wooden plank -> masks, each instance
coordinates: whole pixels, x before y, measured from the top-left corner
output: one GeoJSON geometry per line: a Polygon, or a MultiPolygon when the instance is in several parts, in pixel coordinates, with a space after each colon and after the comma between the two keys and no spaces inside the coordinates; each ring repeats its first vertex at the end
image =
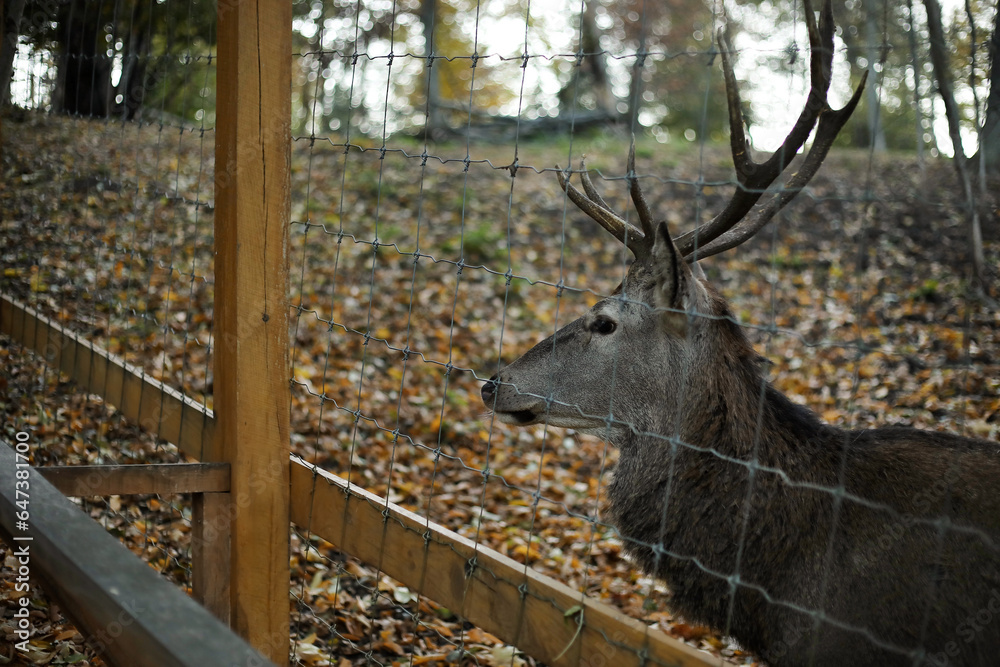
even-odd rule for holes
{"type": "Polygon", "coordinates": [[[114,406],[127,418],[157,437],[172,443],[188,456],[198,460],[214,459],[215,423],[211,411],[167,385],[146,375],[142,370],[107,352],[29,307],[6,295],[0,294],[0,332],[41,355],[50,366],[69,376],[84,390],[101,396],[105,401],[114,406]]]}
{"type": "MultiPolygon", "coordinates": [[[[0,532],[32,579],[39,580],[88,640],[88,646],[97,648],[112,664],[131,667],[230,665],[259,665],[272,664],[165,578],[160,576],[84,513],[16,455],[9,442],[0,441],[0,532]],[[21,490],[23,495],[17,495],[16,481],[28,482],[21,490]],[[18,522],[27,522],[26,531],[18,522]]],[[[18,607],[14,613],[15,621],[21,608],[26,614],[29,607],[18,607]]]]}
{"type": "Polygon", "coordinates": [[[230,473],[228,463],[214,463],[140,464],[72,466],[53,466],[37,468],[38,472],[64,495],[74,497],[146,494],[198,493],[211,492],[228,492],[230,487],[230,473]]]}
{"type": "Polygon", "coordinates": [[[229,493],[198,493],[193,496],[192,511],[192,596],[217,618],[228,625],[230,621],[230,516],[229,511],[231,498],[229,493]]]}
{"type": "Polygon", "coordinates": [[[380,567],[382,571],[551,667],[599,664],[627,667],[651,664],[695,666],[718,665],[711,656],[686,645],[517,562],[465,538],[320,469],[293,458],[291,472],[291,520],[361,560],[380,567]]]}
{"type": "MultiPolygon", "coordinates": [[[[145,407],[146,415],[162,414],[164,418],[145,422],[145,426],[191,455],[215,452],[207,438],[215,437],[214,419],[210,410],[145,376],[139,370],[100,350],[28,308],[0,294],[0,332],[45,355],[46,359],[97,394],[103,388],[91,378],[109,374],[103,365],[121,368],[110,372],[133,375],[117,386],[143,386],[139,393],[146,401],[158,396],[163,403],[145,407]]],[[[457,554],[491,554],[494,561],[488,571],[501,574],[507,585],[498,586],[495,600],[478,567],[470,591],[476,594],[462,598],[421,584],[426,560],[422,558],[407,565],[394,556],[382,565],[389,574],[449,608],[458,609],[465,603],[465,616],[508,642],[514,642],[521,629],[504,627],[497,621],[540,613],[548,619],[541,625],[531,619],[532,627],[547,628],[564,623],[564,613],[578,603],[581,595],[557,582],[532,572],[524,573],[521,565],[473,543],[459,544],[465,539],[432,523],[428,526],[434,541],[428,548],[435,556],[435,581],[440,562],[451,578],[462,576],[465,559],[457,554]],[[514,580],[532,584],[531,592],[550,603],[537,612],[537,604],[527,604],[522,612],[511,592],[514,580]],[[453,547],[447,546],[451,538],[460,541],[453,547]],[[515,607],[503,607],[513,600],[515,607]],[[499,571],[495,563],[505,564],[499,571]]],[[[414,536],[413,527],[426,521],[390,504],[391,521],[382,540],[352,531],[346,540],[344,531],[352,525],[376,529],[375,535],[382,535],[381,512],[385,502],[353,486],[348,493],[345,482],[319,471],[318,498],[312,496],[313,473],[298,463],[292,477],[292,519],[364,561],[376,565],[395,541],[414,536]],[[390,526],[404,526],[409,532],[401,535],[390,526]],[[312,503],[318,507],[310,526],[312,503]],[[348,505],[356,516],[343,513],[348,505]]],[[[655,631],[644,631],[642,625],[596,602],[587,599],[582,641],[593,642],[594,628],[601,628],[595,655],[617,655],[628,642],[628,655],[635,656],[642,641],[650,642],[649,656],[669,656],[677,644],[681,651],[695,651],[655,631]]],[[[204,554],[214,562],[209,566],[194,564],[194,576],[203,571],[210,582],[219,583],[219,574],[227,569],[214,561],[214,556],[225,557],[215,546],[204,554]]],[[[573,664],[574,647],[557,663],[549,653],[535,654],[526,641],[518,641],[519,648],[544,661],[547,654],[550,664],[573,664]]],[[[224,591],[199,593],[203,585],[194,586],[200,600],[228,598],[224,591]]],[[[673,662],[679,664],[706,664],[698,651],[673,662]]],[[[279,476],[254,476],[251,480],[257,487],[279,476]]],[[[422,536],[419,545],[408,544],[411,553],[423,546],[422,536]]],[[[224,541],[228,550],[228,539],[212,532],[211,537],[224,541]]],[[[142,401],[125,401],[128,406],[144,405],[142,401]]],[[[228,614],[215,608],[218,617],[223,618],[228,614]]],[[[222,493],[217,496],[212,502],[221,502],[222,493]]],[[[135,411],[127,417],[137,419],[135,411]]],[[[670,657],[662,661],[672,665],[670,657]]]]}
{"type": "Polygon", "coordinates": [[[291,3],[287,0],[258,0],[254,2],[218,3],[217,118],[215,156],[215,296],[214,405],[217,421],[219,459],[232,465],[231,620],[234,629],[276,662],[287,660],[289,644],[289,580],[288,469],[290,399],[288,345],[287,251],[290,219],[291,3]]]}

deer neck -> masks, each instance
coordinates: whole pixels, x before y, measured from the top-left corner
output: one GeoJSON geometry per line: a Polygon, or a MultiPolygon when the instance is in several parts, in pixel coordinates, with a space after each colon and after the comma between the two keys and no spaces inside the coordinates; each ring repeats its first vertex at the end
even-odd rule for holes
{"type": "Polygon", "coordinates": [[[703,374],[685,386],[675,420],[665,416],[661,430],[631,432],[619,447],[620,455],[608,493],[608,520],[618,529],[627,550],[646,571],[656,573],[672,587],[677,608],[717,625],[726,623],[727,583],[717,577],[706,575],[701,566],[724,573],[736,569],[736,547],[743,539],[752,544],[750,551],[768,552],[757,547],[762,536],[754,532],[744,537],[744,526],[761,526],[760,516],[777,516],[765,537],[781,545],[795,529],[782,520],[802,498],[783,489],[784,483],[776,474],[751,474],[752,463],[777,469],[794,478],[813,478],[817,462],[828,458],[829,430],[810,411],[793,403],[764,380],[760,359],[734,323],[735,340],[725,342],[725,355],[714,355],[713,374],[703,374]],[[706,596],[721,601],[718,609],[707,609],[687,600],[704,600],[706,596]],[[680,554],[690,560],[665,558],[649,545],[661,545],[668,554],[680,554]],[[749,518],[744,523],[748,492],[755,496],[749,518]]]}
{"type": "Polygon", "coordinates": [[[835,429],[824,424],[808,409],[793,403],[767,381],[762,370],[764,361],[755,351],[740,327],[728,318],[728,310],[719,313],[722,317],[710,322],[711,330],[699,333],[707,343],[692,355],[689,367],[703,370],[688,372],[680,391],[676,392],[650,416],[648,428],[630,432],[619,445],[622,458],[637,456],[643,459],[655,457],[674,441],[683,449],[711,450],[724,456],[746,461],[755,459],[763,465],[792,465],[797,459],[807,466],[815,452],[835,429]]]}

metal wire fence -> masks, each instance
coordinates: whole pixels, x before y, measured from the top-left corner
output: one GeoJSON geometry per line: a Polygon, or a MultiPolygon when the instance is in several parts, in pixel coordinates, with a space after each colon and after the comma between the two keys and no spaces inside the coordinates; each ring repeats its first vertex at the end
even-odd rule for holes
{"type": "MultiPolygon", "coordinates": [[[[750,659],[736,645],[670,614],[667,590],[620,559],[622,540],[680,562],[692,561],[719,584],[719,598],[734,601],[741,586],[794,613],[770,657],[780,662],[820,619],[862,641],[905,655],[910,649],[868,629],[741,578],[738,563],[720,565],[618,532],[601,511],[618,452],[598,440],[541,424],[514,432],[483,415],[478,396],[482,382],[545,335],[552,334],[616,288],[627,268],[621,246],[585,227],[557,188],[554,165],[573,165],[586,152],[618,210],[626,210],[628,128],[586,134],[552,123],[546,142],[530,136],[545,114],[532,87],[545,85],[533,67],[578,68],[592,55],[581,48],[583,21],[568,42],[539,50],[530,20],[518,37],[520,53],[489,52],[477,40],[469,49],[415,54],[397,14],[385,15],[378,38],[350,41],[374,15],[346,12],[317,32],[297,62],[315,87],[299,110],[306,132],[294,138],[308,197],[293,210],[295,340],[294,402],[321,419],[296,428],[304,458],[440,522],[478,543],[511,555],[536,571],[548,573],[735,662],[750,659]],[[468,69],[461,112],[445,104],[451,123],[436,118],[433,74],[438,59],[468,69]],[[487,130],[479,123],[491,97],[476,80],[521,82],[514,123],[502,128],[495,113],[487,130]],[[396,79],[415,80],[417,92],[400,105],[396,79]],[[424,130],[424,140],[399,137],[401,124],[424,130]],[[502,146],[480,140],[489,131],[505,138],[502,146]]],[[[927,237],[943,233],[957,253],[962,229],[940,224],[955,200],[944,192],[932,194],[919,184],[950,175],[921,157],[937,150],[936,137],[925,131],[937,108],[918,74],[911,113],[883,119],[890,137],[909,134],[913,155],[885,157],[873,149],[836,154],[792,210],[726,264],[706,262],[710,276],[736,304],[737,319],[778,367],[772,375],[779,388],[835,424],[852,427],[899,423],[937,425],[995,439],[995,387],[988,377],[992,357],[973,354],[971,340],[991,339],[992,315],[965,301],[958,273],[915,276],[902,267],[913,261],[943,267],[926,246],[927,237]],[[950,301],[937,291],[948,282],[955,291],[936,335],[953,343],[930,367],[910,367],[918,340],[910,329],[916,299],[950,301]],[[944,389],[946,375],[965,384],[965,389],[944,389]]],[[[720,209],[732,186],[721,151],[697,141],[716,132],[706,111],[719,107],[720,72],[705,67],[713,47],[684,51],[598,50],[625,71],[648,59],[655,69],[679,60],[698,72],[684,81],[699,91],[701,120],[665,146],[640,142],[636,170],[657,213],[680,231],[720,209]]],[[[463,631],[457,638],[434,631],[434,608],[420,608],[420,591],[402,590],[378,569],[352,573],[334,555],[320,564],[315,589],[301,589],[299,602],[332,645],[348,645],[371,660],[392,661],[394,650],[377,631],[420,637],[453,660],[469,649],[484,663],[491,660],[463,631]],[[359,633],[316,612],[315,601],[330,590],[367,586],[371,626],[359,633]]],[[[856,505],[888,514],[887,526],[940,525],[940,514],[914,518],[892,503],[872,500],[828,482],[803,482],[777,464],[741,458],[719,447],[677,440],[666,442],[748,470],[751,478],[777,476],[791,489],[801,485],[839,504],[856,505]]],[[[794,105],[773,91],[804,88],[807,58],[766,89],[784,105],[794,105]]],[[[900,71],[877,82],[869,101],[901,97],[900,71]]],[[[587,118],[599,105],[582,83],[559,92],[589,98],[578,117],[587,118]]],[[[751,46],[739,58],[767,62],[788,56],[751,46]]],[[[475,39],[499,28],[476,22],[475,39]]],[[[622,426],[651,437],[650,427],[628,422],[622,426]]],[[[555,383],[537,395],[552,406],[555,383]]],[[[324,4],[313,9],[320,21],[333,10],[324,4]]],[[[990,534],[974,528],[975,536],[991,544],[990,534]]],[[[611,412],[592,415],[613,425],[611,412]]]]}
{"type": "MultiPolygon", "coordinates": [[[[588,599],[604,602],[727,663],[748,664],[756,658],[724,633],[673,612],[671,590],[625,558],[625,549],[646,546],[664,559],[692,563],[692,554],[622,533],[608,517],[608,489],[622,453],[598,437],[541,423],[520,429],[498,423],[480,397],[482,385],[509,362],[616,291],[630,264],[621,245],[578,213],[558,187],[557,172],[585,155],[612,209],[628,210],[628,145],[636,137],[636,171],[652,209],[678,234],[718,211],[735,188],[725,138],[724,92],[714,36],[724,17],[700,5],[682,39],[670,42],[666,18],[647,8],[589,2],[569,9],[492,3],[411,5],[329,2],[294,5],[290,267],[292,449],[296,459],[380,496],[359,500],[317,472],[314,484],[344,498],[339,535],[329,534],[318,507],[292,528],[292,664],[525,664],[536,660],[519,649],[546,629],[536,602],[555,610],[570,634],[597,631],[617,653],[585,655],[574,642],[550,648],[558,664],[667,664],[581,612],[588,599]],[[510,606],[488,610],[508,632],[501,637],[467,621],[485,607],[468,582],[481,571],[520,593],[510,606]],[[466,538],[444,548],[469,564],[450,605],[441,603],[446,568],[432,523],[466,538]],[[514,560],[525,576],[550,575],[572,589],[571,603],[520,584],[509,568],[490,571],[494,552],[514,560]],[[357,553],[398,526],[418,541],[414,551],[357,553]],[[372,507],[385,523],[356,521],[352,503],[372,507]],[[410,524],[389,503],[418,516],[410,524]],[[588,43],[592,24],[605,36],[588,43]]],[[[213,187],[228,174],[214,166],[214,23],[199,2],[99,3],[87,0],[43,16],[19,47],[11,99],[24,110],[5,118],[3,292],[54,318],[157,379],[212,407],[213,187]],[[108,48],[60,51],[45,26],[90,16],[108,48]],[[71,103],[57,73],[76,71],[71,103]],[[83,73],[109,80],[104,88],[82,85],[83,73]]],[[[755,240],[703,266],[770,367],[772,385],[832,424],[849,428],[899,424],[938,428],[996,441],[1000,406],[996,311],[968,297],[965,218],[949,164],[934,158],[945,147],[925,62],[927,44],[915,39],[882,60],[866,103],[884,111],[876,126],[859,115],[810,187],[755,240]]],[[[93,395],[68,395],[56,372],[31,370],[32,359],[10,346],[5,427],[47,434],[35,462],[178,461],[175,447],[149,439],[93,395]]],[[[737,71],[749,84],[756,143],[775,145],[768,132],[790,126],[766,105],[797,107],[808,88],[808,57],[799,19],[789,21],[788,34],[763,35],[755,11],[729,8],[747,27],[737,44],[737,71]]],[[[779,462],[736,456],[724,448],[670,437],[662,442],[757,479],[780,479],[786,491],[808,489],[826,502],[879,512],[886,529],[871,539],[890,550],[914,526],[966,534],[992,549],[994,534],[942,522],[941,511],[913,516],[889,500],[868,498],[834,479],[804,482],[779,462]]],[[[85,507],[182,586],[190,582],[190,510],[182,498],[85,501],[85,507]]],[[[901,656],[919,648],[883,636],[814,602],[761,586],[740,569],[737,561],[693,561],[715,584],[729,612],[747,589],[792,615],[765,657],[779,663],[819,621],[901,656]]],[[[859,54],[876,45],[838,40],[833,93],[842,97],[859,54]]],[[[879,47],[901,39],[884,17],[873,35],[879,47]]],[[[708,534],[724,531],[708,514],[684,517],[708,534]]],[[[847,37],[869,26],[856,14],[838,18],[847,37]]],[[[987,257],[1000,255],[995,228],[987,228],[987,257]]],[[[941,503],[940,489],[917,489],[929,504],[941,503]]],[[[660,437],[648,424],[626,423],[636,433],[660,437]]],[[[821,545],[838,555],[838,533],[821,545]]],[[[911,10],[911,35],[925,39],[911,10]]],[[[614,426],[614,413],[595,415],[614,426]]]]}
{"type": "MultiPolygon", "coordinates": [[[[211,403],[213,128],[203,112],[171,97],[184,87],[215,90],[211,48],[183,29],[169,26],[168,11],[195,16],[194,3],[68,3],[28,3],[21,18],[9,107],[3,110],[3,271],[0,287],[7,304],[18,302],[93,344],[93,359],[110,355],[122,359],[142,377],[164,382],[198,400],[211,403]]],[[[59,364],[71,352],[69,339],[56,338],[38,355],[6,319],[4,340],[3,427],[9,436],[19,431],[31,432],[31,459],[35,466],[170,463],[186,460],[173,444],[156,438],[157,424],[170,417],[156,414],[149,425],[125,417],[128,408],[150,400],[150,386],[121,385],[95,361],[77,382],[59,364]]],[[[192,510],[189,495],[83,497],[74,501],[164,576],[181,586],[190,589],[192,510]]],[[[31,596],[38,611],[28,653],[15,652],[4,657],[32,664],[51,655],[102,665],[96,654],[111,639],[77,633],[37,587],[31,596]]],[[[95,472],[95,490],[107,476],[95,472]]]]}

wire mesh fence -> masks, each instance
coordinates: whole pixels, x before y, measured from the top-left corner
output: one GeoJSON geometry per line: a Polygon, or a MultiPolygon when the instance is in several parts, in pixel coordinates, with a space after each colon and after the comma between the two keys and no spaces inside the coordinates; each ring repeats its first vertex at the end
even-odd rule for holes
{"type": "MultiPolygon", "coordinates": [[[[3,132],[3,294],[91,343],[99,355],[117,356],[146,376],[210,404],[212,264],[213,120],[205,117],[204,91],[214,109],[213,48],[185,26],[200,10],[208,10],[208,34],[214,24],[214,3],[79,2],[25,4],[3,132]]],[[[95,375],[97,365],[76,385],[59,365],[71,350],[67,339],[53,339],[41,354],[31,354],[29,341],[16,344],[22,332],[9,332],[4,341],[3,413],[5,433],[31,432],[32,463],[37,466],[183,462],[176,446],[156,438],[156,426],[170,416],[157,414],[148,425],[124,417],[126,404],[134,406],[151,397],[112,382],[110,374],[95,375]]],[[[187,589],[191,583],[191,501],[187,495],[80,497],[78,504],[164,576],[187,589]]],[[[78,634],[38,588],[32,593],[34,629],[28,652],[13,651],[13,634],[6,658],[30,664],[53,659],[103,664],[96,655],[109,639],[78,634]]]]}
{"type": "MultiPolygon", "coordinates": [[[[601,109],[597,86],[583,81],[588,57],[605,55],[613,68],[696,69],[684,81],[696,91],[691,128],[661,126],[653,136],[670,144],[638,141],[636,170],[655,212],[680,232],[721,209],[733,188],[725,150],[697,141],[721,132],[721,75],[709,67],[711,25],[697,26],[706,43],[686,51],[600,47],[586,51],[582,19],[564,44],[528,20],[504,50],[482,46],[502,28],[479,18],[468,50],[444,51],[418,51],[404,8],[336,13],[323,4],[312,9],[318,26],[298,61],[310,86],[297,109],[302,122],[293,150],[304,156],[307,197],[293,211],[295,340],[293,401],[321,418],[296,428],[303,457],[520,561],[733,661],[750,660],[738,647],[695,622],[670,614],[670,592],[622,558],[623,539],[602,510],[618,452],[597,439],[540,424],[514,432],[483,413],[477,390],[503,365],[613,292],[628,265],[621,246],[585,225],[558,189],[555,165],[573,165],[586,153],[616,211],[627,210],[629,127],[589,134],[546,117],[543,68],[573,72],[578,78],[554,94],[576,96],[580,129],[601,109]],[[466,71],[458,103],[435,100],[437,58],[466,71]],[[520,81],[516,115],[489,94],[492,81],[520,81]],[[423,139],[400,138],[398,129],[409,124],[423,139]],[[483,136],[503,137],[502,145],[481,140],[483,136]]],[[[913,58],[885,65],[870,101],[893,99],[907,110],[883,119],[882,132],[914,152],[904,157],[867,150],[835,152],[803,197],[764,234],[726,260],[708,260],[705,270],[734,304],[737,319],[772,362],[775,386],[834,424],[850,427],[905,423],[948,428],[995,439],[996,383],[988,378],[995,363],[977,341],[994,340],[994,315],[965,300],[961,274],[964,226],[954,207],[954,184],[931,194],[927,182],[951,178],[946,166],[920,157],[937,150],[935,105],[919,72],[920,45],[906,52],[913,58]],[[920,319],[936,328],[922,346],[910,325],[920,319]],[[917,277],[903,266],[950,268],[917,277]]],[[[432,655],[458,658],[466,650],[488,664],[495,656],[466,637],[434,632],[434,608],[421,608],[420,593],[382,579],[380,569],[352,573],[332,554],[299,597],[304,622],[317,617],[309,645],[325,647],[330,660],[342,644],[385,664],[397,659],[387,636],[422,636],[432,655]],[[367,583],[370,627],[329,621],[344,612],[317,613],[332,596],[367,583]]],[[[807,57],[749,96],[794,108],[793,91],[807,88],[807,57]]],[[[803,640],[821,611],[765,589],[764,596],[805,613],[803,624],[784,627],[771,657],[778,662],[803,640]]],[[[740,61],[794,61],[794,39],[778,48],[754,46],[740,51],[740,61]]],[[[729,561],[721,567],[698,563],[717,582],[719,600],[736,600],[730,586],[741,570],[729,561]]],[[[909,649],[836,617],[854,639],[906,653],[909,649]]],[[[641,86],[627,89],[652,111],[665,97],[646,98],[641,86]]],[[[858,121],[846,131],[857,142],[872,127],[858,121]]],[[[551,409],[556,380],[535,395],[551,409]]],[[[820,486],[828,499],[845,497],[831,480],[820,486]]],[[[605,26],[637,24],[638,18],[614,16],[605,26]]],[[[661,557],[689,560],[692,555],[668,551],[661,557]]],[[[721,524],[701,528],[724,535],[721,524]]]]}
{"type": "MultiPolygon", "coordinates": [[[[756,659],[718,628],[673,612],[679,596],[624,556],[631,539],[608,518],[608,489],[622,453],[601,438],[542,422],[521,429],[498,423],[479,396],[484,382],[514,359],[612,294],[631,261],[621,245],[578,212],[558,188],[557,171],[577,167],[582,153],[611,209],[628,211],[628,145],[636,135],[636,172],[651,207],[676,235],[721,210],[735,188],[726,136],[725,96],[715,34],[725,17],[701,4],[681,18],[627,2],[544,8],[535,3],[314,3],[294,5],[290,266],[292,449],[297,457],[464,537],[477,549],[494,551],[566,584],[583,600],[597,598],[730,664],[756,659]]],[[[996,440],[1000,407],[996,310],[968,297],[965,205],[949,164],[932,158],[947,147],[932,89],[921,12],[885,3],[841,16],[832,95],[845,101],[865,59],[878,62],[870,96],[809,188],[754,240],[702,265],[769,366],[773,386],[831,423],[846,428],[907,424],[996,440]]],[[[3,291],[67,325],[161,381],[212,406],[213,186],[227,175],[214,169],[214,6],[195,2],[101,3],[71,2],[34,24],[18,51],[11,99],[25,110],[5,118],[3,291]],[[55,33],[76,21],[95,28],[95,49],[55,33]]],[[[498,637],[465,621],[476,601],[459,594],[460,608],[444,606],[427,593],[440,571],[427,540],[422,551],[359,560],[331,535],[318,536],[311,519],[292,528],[292,664],[521,664],[535,661],[516,647],[538,617],[528,611],[532,593],[494,614],[513,619],[514,635],[498,637]],[[420,570],[412,584],[389,578],[387,562],[420,570]]],[[[32,427],[52,443],[38,449],[37,462],[178,460],[175,448],[152,441],[92,396],[66,397],[58,373],[29,371],[32,359],[10,346],[5,428],[32,427]]],[[[773,149],[793,121],[772,109],[804,104],[809,61],[799,8],[729,8],[744,28],[736,42],[755,144],[773,149]],[[787,29],[764,35],[760,17],[775,22],[791,15],[787,29]]],[[[191,514],[182,498],[110,499],[86,506],[182,585],[191,579],[185,540],[191,514]]],[[[778,663],[829,609],[766,589],[763,595],[801,612],[808,622],[781,628],[769,658],[778,663]]],[[[570,643],[550,653],[585,664],[658,661],[613,636],[622,655],[586,656],[570,643]]],[[[717,584],[720,605],[735,604],[740,561],[698,564],[717,584]]],[[[832,616],[855,642],[873,641],[904,657],[912,647],[832,616]]],[[[996,200],[987,198],[986,253],[997,266],[996,200]]],[[[857,502],[860,496],[832,481],[815,489],[824,502],[857,502]]],[[[725,532],[708,510],[685,518],[708,534],[725,532]]],[[[591,622],[574,604],[557,607],[570,629],[591,622]]],[[[912,527],[906,515],[884,502],[892,526],[912,527]]],[[[752,475],[796,474],[763,462],[752,475]]],[[[724,450],[710,447],[707,466],[729,461],[724,450]]],[[[660,543],[664,558],[691,558],[660,543]]],[[[920,496],[940,505],[940,494],[929,486],[920,496]]],[[[822,546],[839,554],[837,536],[822,546]]]]}

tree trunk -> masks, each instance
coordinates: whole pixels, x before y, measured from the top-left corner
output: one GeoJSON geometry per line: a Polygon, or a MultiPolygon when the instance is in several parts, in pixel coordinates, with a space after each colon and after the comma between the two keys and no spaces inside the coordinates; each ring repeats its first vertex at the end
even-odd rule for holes
{"type": "Polygon", "coordinates": [[[866,59],[868,63],[869,78],[866,93],[866,100],[867,120],[870,145],[875,152],[884,152],[886,148],[886,139],[880,116],[880,108],[877,88],[882,78],[881,72],[876,72],[874,68],[876,62],[884,62],[884,58],[879,58],[879,48],[877,44],[877,36],[879,32],[874,2],[870,0],[866,0],[865,4],[866,16],[866,59]]]}
{"type": "Polygon", "coordinates": [[[72,0],[69,4],[68,17],[61,19],[59,31],[62,50],[60,68],[57,83],[61,89],[56,97],[61,102],[57,110],[68,114],[95,117],[105,117],[108,110],[105,105],[107,88],[110,84],[110,70],[108,61],[103,51],[98,48],[98,35],[102,28],[100,8],[82,0],[72,0]]]}
{"type": "Polygon", "coordinates": [[[13,72],[13,61],[16,53],[18,40],[20,32],[20,23],[26,0],[3,0],[0,12],[0,29],[2,29],[2,40],[0,40],[0,107],[8,103],[13,72]]]}
{"type": "Polygon", "coordinates": [[[427,79],[426,86],[426,113],[424,133],[425,137],[433,139],[447,132],[440,92],[440,66],[435,66],[434,41],[436,14],[436,0],[422,0],[420,14],[425,42],[424,52],[427,59],[425,69],[427,79]]]}
{"type": "Polygon", "coordinates": [[[638,54],[631,69],[625,122],[630,129],[634,133],[638,125],[638,115],[641,104],[642,85],[643,81],[642,76],[646,59],[645,55],[646,47],[646,30],[641,30],[639,37],[638,54]]]}
{"type": "Polygon", "coordinates": [[[982,233],[978,210],[961,139],[958,108],[955,100],[950,71],[948,65],[940,7],[938,0],[923,0],[928,16],[928,29],[930,40],[930,54],[939,92],[943,100],[954,152],[953,160],[959,179],[966,205],[966,214],[970,229],[970,252],[972,256],[973,280],[979,290],[986,292],[985,271],[985,263],[982,233]]]}
{"type": "Polygon", "coordinates": [[[916,25],[913,14],[913,0],[907,0],[908,18],[908,29],[907,33],[909,43],[914,84],[913,91],[913,106],[915,117],[915,128],[916,150],[922,176],[924,172],[924,141],[923,137],[925,133],[921,104],[922,99],[920,90],[921,76],[921,64],[919,51],[916,38],[916,25]]]}
{"type": "Polygon", "coordinates": [[[988,45],[990,65],[989,83],[990,83],[984,122],[980,136],[980,149],[974,160],[982,161],[986,173],[993,175],[1000,173],[1000,6],[996,10],[994,26],[988,45]]]}
{"type": "Polygon", "coordinates": [[[123,95],[123,102],[120,110],[124,118],[132,120],[143,106],[148,91],[153,85],[153,81],[147,81],[146,73],[149,55],[146,51],[149,42],[145,27],[131,32],[129,42],[126,46],[123,55],[122,75],[118,86],[123,95]]]}
{"type": "Polygon", "coordinates": [[[612,93],[603,50],[600,44],[600,30],[596,22],[596,0],[587,0],[580,15],[579,43],[577,52],[578,64],[577,75],[571,78],[558,94],[560,105],[560,113],[570,111],[579,106],[581,94],[588,91],[594,96],[594,111],[609,118],[616,114],[616,102],[612,93]]]}
{"type": "Polygon", "coordinates": [[[596,21],[596,0],[588,0],[584,7],[581,30],[582,46],[582,51],[587,54],[585,62],[590,74],[592,91],[595,97],[595,110],[609,115],[614,112],[614,103],[604,55],[600,40],[601,33],[596,21]]]}

